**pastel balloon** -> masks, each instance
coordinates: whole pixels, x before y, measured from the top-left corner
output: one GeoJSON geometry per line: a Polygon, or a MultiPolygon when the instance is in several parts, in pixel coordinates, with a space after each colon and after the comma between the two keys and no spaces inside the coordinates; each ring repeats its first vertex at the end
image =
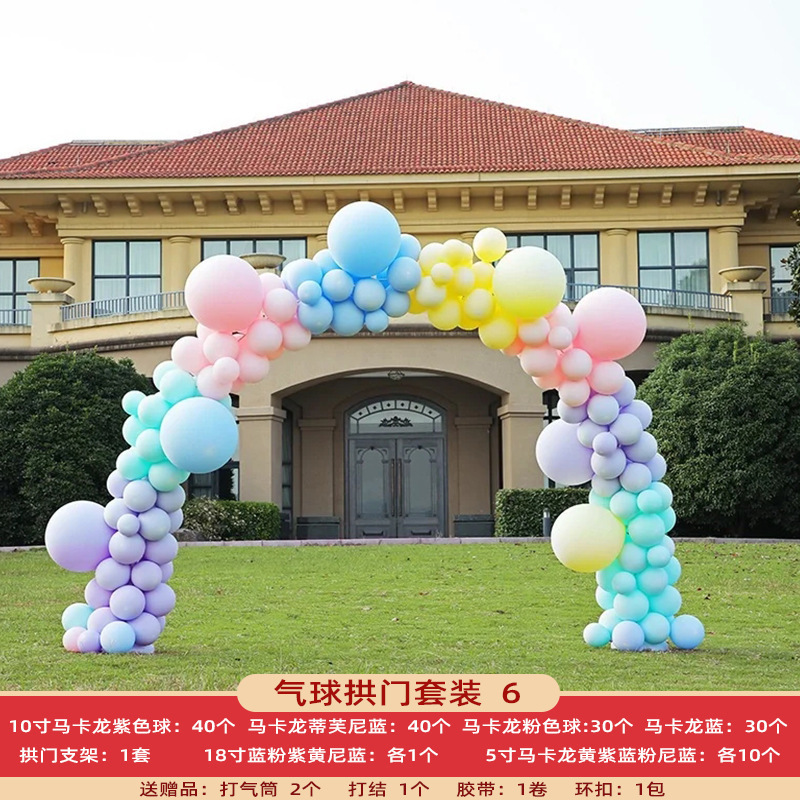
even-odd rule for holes
{"type": "Polygon", "coordinates": [[[629,293],[614,287],[601,287],[585,295],[577,304],[572,314],[578,326],[578,334],[574,345],[583,348],[596,359],[605,360],[619,359],[631,354],[638,348],[645,336],[647,324],[645,313],[638,301],[629,293]]]}
{"type": "Polygon", "coordinates": [[[559,363],[559,354],[555,349],[548,345],[544,345],[535,347],[527,346],[520,354],[520,365],[525,373],[532,376],[545,375],[552,372],[559,363]]]}
{"type": "MultiPolygon", "coordinates": [[[[197,376],[197,388],[200,395],[204,398],[216,400],[220,400],[229,394],[232,389],[232,384],[230,381],[222,382],[215,376],[212,365],[203,369],[197,376]]],[[[248,354],[242,353],[240,358],[248,354]]]]}
{"type": "Polygon", "coordinates": [[[637,589],[637,584],[635,576],[631,573],[625,570],[621,570],[612,578],[612,588],[614,592],[621,594],[629,594],[637,589]]]}
{"type": "Polygon", "coordinates": [[[640,419],[635,415],[622,412],[611,424],[609,430],[617,439],[622,446],[635,444],[641,438],[643,431],[643,427],[640,419]]]}
{"type": "Polygon", "coordinates": [[[145,396],[141,391],[133,390],[126,393],[123,397],[121,403],[124,410],[130,415],[135,416],[137,412],[138,406],[141,401],[145,396]]]}
{"type": "Polygon", "coordinates": [[[258,355],[266,356],[279,349],[282,344],[282,336],[280,326],[268,319],[258,319],[251,325],[241,343],[242,348],[258,355]]]}
{"type": "Polygon", "coordinates": [[[461,319],[461,307],[458,301],[452,298],[448,298],[436,307],[429,310],[428,315],[430,321],[434,327],[440,330],[453,330],[458,326],[461,319]]]}
{"type": "Polygon", "coordinates": [[[654,436],[648,432],[644,431],[637,442],[624,448],[627,456],[631,460],[645,464],[652,460],[657,453],[657,442],[654,436]]]}
{"type": "Polygon", "coordinates": [[[146,559],[161,565],[171,561],[176,557],[179,549],[178,542],[171,533],[159,540],[147,542],[144,555],[146,559]]]}
{"type": "Polygon", "coordinates": [[[94,502],[79,500],[64,505],[53,514],[48,522],[45,532],[45,543],[48,554],[60,567],[73,572],[87,572],[95,569],[102,560],[108,557],[109,542],[114,532],[106,523],[104,517],[104,507],[94,502]]]}
{"type": "Polygon", "coordinates": [[[636,575],[646,568],[647,564],[647,549],[640,546],[631,541],[626,541],[619,555],[618,559],[622,568],[628,572],[636,575]]]}
{"type": "Polygon", "coordinates": [[[90,630],[84,630],[77,639],[77,646],[78,652],[85,653],[95,653],[101,651],[100,635],[98,632],[90,630]]]}
{"type": "Polygon", "coordinates": [[[649,612],[639,623],[645,635],[645,641],[650,644],[657,644],[665,641],[669,635],[670,629],[670,621],[664,616],[655,612],[649,612]]]}
{"type": "Polygon", "coordinates": [[[113,498],[121,498],[125,487],[129,481],[123,477],[119,471],[115,469],[109,475],[106,482],[106,486],[109,493],[113,498]]]}
{"type": "MultiPolygon", "coordinates": [[[[109,551],[111,558],[121,565],[130,565],[135,563],[141,559],[145,550],[145,540],[138,534],[131,536],[126,536],[120,533],[115,533],[111,538],[109,542],[109,551]]],[[[103,584],[97,576],[98,583],[103,584]]]]}
{"type": "Polygon", "coordinates": [[[307,282],[318,286],[322,279],[323,275],[322,270],[319,264],[313,260],[306,258],[301,258],[290,262],[284,266],[281,272],[281,277],[285,285],[293,292],[299,295],[301,286],[307,282]]]}
{"type": "Polygon", "coordinates": [[[107,606],[109,601],[111,592],[99,586],[96,580],[92,579],[87,584],[84,591],[84,598],[87,605],[94,609],[103,606],[107,606]]]}
{"type": "Polygon", "coordinates": [[[464,299],[463,306],[465,313],[470,317],[480,322],[489,319],[493,314],[495,307],[494,297],[489,290],[481,288],[476,288],[469,293],[464,299]]]}
{"type": "Polygon", "coordinates": [[[613,361],[603,361],[595,364],[589,376],[589,382],[593,390],[599,393],[606,394],[615,394],[624,386],[626,378],[625,372],[621,365],[613,361]]]}
{"type": "Polygon", "coordinates": [[[636,399],[623,409],[625,413],[632,414],[641,420],[644,430],[651,424],[653,416],[652,410],[647,403],[641,400],[636,399]]]}
{"type": "Polygon", "coordinates": [[[589,384],[585,379],[564,381],[559,388],[559,394],[564,403],[570,406],[579,407],[583,408],[585,414],[589,414],[586,410],[586,404],[590,397],[591,391],[589,384]]]}
{"type": "Polygon", "coordinates": [[[429,271],[435,263],[442,261],[444,256],[444,247],[442,243],[435,242],[424,245],[421,250],[417,258],[419,264],[423,271],[427,269],[429,271]]]}
{"type": "Polygon", "coordinates": [[[138,480],[129,483],[126,487],[123,494],[123,500],[129,510],[136,512],[142,512],[147,510],[155,505],[157,498],[157,492],[147,480],[138,480]]]}
{"type": "Polygon", "coordinates": [[[533,346],[543,345],[547,340],[550,329],[550,324],[546,318],[542,317],[535,320],[523,322],[519,325],[519,337],[524,343],[533,346]]]}
{"type": "Polygon", "coordinates": [[[139,405],[138,412],[138,417],[141,423],[147,428],[157,428],[170,406],[163,397],[160,392],[158,392],[143,399],[139,405]]]}
{"type": "Polygon", "coordinates": [[[489,227],[479,230],[474,238],[472,246],[475,253],[481,261],[488,262],[494,262],[499,260],[505,255],[507,248],[507,239],[504,233],[497,228],[489,227]]]}
{"type": "Polygon", "coordinates": [[[610,498],[614,496],[619,490],[621,486],[617,478],[607,479],[603,478],[596,474],[592,479],[592,489],[598,496],[610,498]]]}
{"type": "Polygon", "coordinates": [[[117,471],[127,480],[136,480],[146,477],[150,468],[150,463],[141,458],[133,448],[126,449],[117,457],[116,464],[117,471]]]}
{"type": "Polygon", "coordinates": [[[587,412],[590,419],[597,424],[606,425],[610,425],[617,417],[619,413],[619,406],[617,402],[613,397],[605,395],[594,395],[589,401],[587,407],[587,412]]]}
{"type": "Polygon", "coordinates": [[[592,572],[602,569],[612,563],[624,545],[625,531],[624,525],[608,510],[600,506],[582,504],[568,508],[557,517],[552,527],[551,542],[555,554],[559,561],[570,569],[580,572],[592,572]]]}
{"type": "Polygon", "coordinates": [[[61,619],[62,625],[65,631],[71,628],[76,627],[86,628],[88,621],[90,615],[94,609],[85,603],[73,603],[64,610],[61,619]]]}
{"type": "Polygon", "coordinates": [[[130,580],[133,585],[143,592],[151,591],[157,587],[163,580],[163,575],[161,567],[153,561],[147,560],[143,560],[133,566],[130,573],[130,580]]]}
{"type": "Polygon", "coordinates": [[[297,296],[299,301],[312,306],[318,302],[322,296],[322,288],[320,284],[311,280],[306,280],[297,288],[297,296]]]}
{"type": "Polygon", "coordinates": [[[600,433],[609,429],[606,426],[600,425],[587,418],[578,427],[577,436],[582,445],[591,448],[594,438],[600,433]]]}
{"type": "Polygon", "coordinates": [[[704,627],[701,621],[697,618],[691,615],[684,614],[676,617],[671,623],[669,637],[677,648],[682,649],[693,649],[699,646],[703,641],[705,634],[704,627]]]}
{"type": "Polygon", "coordinates": [[[645,635],[641,626],[634,621],[628,620],[623,620],[617,625],[613,629],[611,638],[613,647],[618,650],[635,652],[641,650],[645,642],[645,635]]]}
{"type": "Polygon", "coordinates": [[[123,620],[127,620],[132,619],[140,615],[144,609],[145,597],[144,593],[139,589],[131,585],[126,585],[119,588],[112,593],[109,607],[116,618],[123,620]]]}
{"type": "Polygon", "coordinates": [[[123,499],[112,499],[105,507],[103,513],[103,518],[106,524],[112,528],[116,528],[119,518],[123,515],[129,513],[130,510],[124,499],[124,492],[123,499]]]}
{"type": "Polygon", "coordinates": [[[573,343],[573,334],[566,326],[558,326],[556,327],[552,327],[547,338],[548,344],[558,350],[565,350],[573,343]]]}
{"type": "Polygon", "coordinates": [[[355,287],[355,283],[353,279],[348,273],[341,269],[332,270],[324,275],[322,281],[322,289],[325,296],[332,302],[339,302],[348,299],[351,295],[355,287]]]}
{"type": "Polygon", "coordinates": [[[162,631],[161,625],[157,617],[145,611],[135,618],[130,620],[129,624],[135,632],[135,640],[137,645],[149,645],[156,641],[160,635],[162,631]]]}
{"type": "Polygon", "coordinates": [[[286,350],[293,351],[299,350],[307,346],[311,340],[311,334],[297,319],[293,319],[282,325],[282,330],[283,344],[286,350]]]}
{"type": "Polygon", "coordinates": [[[402,317],[409,312],[410,300],[408,293],[397,291],[391,288],[386,291],[386,299],[384,302],[383,309],[389,317],[396,318],[402,317]]]}
{"type": "Polygon", "coordinates": [[[265,297],[263,303],[263,308],[267,317],[274,322],[280,324],[290,321],[295,315],[297,310],[297,299],[293,293],[285,288],[274,288],[269,291],[265,297]]]}
{"type": "Polygon", "coordinates": [[[368,330],[373,333],[380,333],[387,329],[389,324],[389,317],[385,311],[380,308],[365,314],[365,325],[368,330]]]}
{"type": "Polygon", "coordinates": [[[421,251],[421,244],[412,234],[402,233],[400,239],[400,246],[398,252],[398,257],[407,257],[414,259],[418,258],[421,251]]]}
{"type": "Polygon", "coordinates": [[[329,328],[333,320],[334,314],[334,307],[328,299],[324,297],[320,297],[314,305],[309,305],[305,302],[301,302],[298,308],[298,321],[313,334],[320,334],[329,328]]]}
{"type": "Polygon", "coordinates": [[[593,363],[591,357],[586,351],[578,348],[574,348],[563,354],[560,363],[561,369],[565,376],[571,380],[579,380],[588,376],[592,371],[593,363]]]}
{"type": "Polygon", "coordinates": [[[176,486],[174,489],[166,491],[159,491],[156,502],[156,506],[170,513],[179,509],[183,506],[186,498],[185,492],[182,486],[176,486]]]}
{"type": "Polygon", "coordinates": [[[663,592],[650,598],[650,610],[661,614],[666,617],[670,617],[678,613],[682,603],[682,599],[680,594],[674,586],[668,585],[663,592]]]}
{"type": "Polygon", "coordinates": [[[642,491],[648,487],[652,481],[652,475],[644,464],[634,463],[629,463],[621,475],[620,480],[623,487],[630,492],[637,493],[642,491]]]}
{"type": "Polygon", "coordinates": [[[335,261],[328,248],[324,248],[316,253],[312,259],[320,268],[323,275],[332,270],[339,268],[335,261]]]}
{"type": "Polygon", "coordinates": [[[596,436],[593,441],[592,444],[593,449],[597,454],[605,456],[610,455],[616,451],[618,447],[618,442],[615,436],[611,432],[604,431],[596,436]]]}
{"type": "Polygon", "coordinates": [[[602,647],[608,644],[611,639],[611,631],[598,623],[590,623],[584,628],[583,635],[584,641],[589,645],[593,647],[602,647]]]}
{"type": "Polygon", "coordinates": [[[621,388],[613,394],[622,408],[627,405],[635,399],[636,393],[636,387],[633,381],[629,377],[625,377],[621,388]]]}
{"type": "Polygon", "coordinates": [[[361,330],[364,324],[364,314],[362,310],[358,308],[352,300],[345,300],[334,305],[333,312],[332,328],[339,336],[353,336],[361,330]]]}
{"type": "Polygon", "coordinates": [[[94,579],[97,585],[102,589],[111,592],[126,584],[130,578],[131,568],[127,564],[121,563],[113,558],[109,557],[100,562],[97,566],[94,579]]]}
{"type": "Polygon", "coordinates": [[[559,418],[570,424],[579,424],[587,419],[586,407],[585,404],[581,404],[573,406],[568,404],[563,400],[559,400],[557,406],[557,411],[559,418]]]}
{"type": "Polygon", "coordinates": [[[640,572],[636,577],[636,582],[638,587],[644,594],[651,595],[657,595],[664,591],[668,584],[668,576],[665,570],[661,568],[648,567],[640,572]]]}
{"type": "Polygon", "coordinates": [[[535,448],[537,461],[544,474],[556,483],[569,486],[577,486],[591,480],[593,473],[591,463],[592,451],[584,447],[578,440],[576,427],[561,420],[556,420],[545,427],[538,437],[535,448]]]}
{"type": "Polygon", "coordinates": [[[358,201],[345,206],[334,215],[328,227],[327,238],[329,249],[334,259],[344,270],[357,277],[366,277],[375,275],[387,267],[397,257],[401,244],[401,235],[400,228],[394,216],[383,206],[367,201],[358,201]]]}
{"type": "Polygon", "coordinates": [[[144,512],[139,515],[140,528],[139,532],[142,537],[149,541],[154,541],[162,538],[170,532],[170,518],[167,512],[159,508],[154,507],[144,512]]]}
{"type": "Polygon", "coordinates": [[[145,429],[145,428],[136,416],[130,416],[123,424],[122,431],[123,437],[129,445],[134,446],[139,436],[145,429]]]}
{"type": "Polygon", "coordinates": [[[562,266],[556,257],[544,249],[533,247],[522,247],[511,251],[500,260],[495,269],[493,284],[493,290],[498,303],[504,310],[523,319],[534,319],[550,312],[561,302],[566,286],[566,276],[562,266]]]}
{"type": "Polygon", "coordinates": [[[164,418],[161,429],[161,440],[164,451],[169,459],[177,468],[196,473],[206,473],[218,469],[228,462],[235,452],[238,441],[237,423],[226,408],[216,401],[202,397],[187,399],[172,407],[164,418]]]}
{"type": "Polygon", "coordinates": [[[118,620],[111,611],[109,607],[101,607],[94,610],[90,616],[88,621],[87,628],[100,633],[108,624],[118,620]]]}
{"type": "Polygon", "coordinates": [[[611,497],[610,506],[610,510],[619,518],[624,522],[626,522],[631,519],[639,513],[636,494],[623,489],[619,491],[611,497]]]}
{"type": "Polygon", "coordinates": [[[626,466],[626,459],[624,453],[618,449],[607,455],[602,455],[595,453],[590,454],[590,461],[591,469],[599,476],[607,480],[611,480],[619,477],[624,473],[626,466]]]}
{"type": "Polygon", "coordinates": [[[373,278],[363,278],[356,282],[353,293],[353,300],[357,307],[365,312],[375,311],[383,306],[386,296],[386,291],[382,284],[377,280],[373,278]]]}
{"type": "Polygon", "coordinates": [[[189,475],[188,471],[179,469],[167,461],[150,466],[147,476],[150,483],[160,492],[168,492],[174,490],[184,481],[188,479],[189,475]]]}
{"type": "Polygon", "coordinates": [[[100,634],[100,641],[102,649],[108,653],[122,653],[129,652],[135,644],[135,630],[126,622],[118,620],[107,624],[102,630],[100,634]]]}
{"type": "Polygon", "coordinates": [[[614,611],[624,620],[638,621],[644,618],[650,610],[650,604],[647,595],[635,588],[634,590],[626,594],[617,594],[614,600],[614,611]]]}
{"type": "Polygon", "coordinates": [[[196,336],[184,336],[176,341],[171,350],[171,359],[183,370],[193,374],[197,374],[208,363],[203,350],[201,341],[196,336]]]}
{"type": "Polygon", "coordinates": [[[187,278],[184,290],[186,305],[193,317],[204,325],[216,331],[232,332],[245,330],[260,314],[263,295],[262,285],[256,272],[247,262],[235,256],[217,255],[204,260],[194,268],[187,278]]]}
{"type": "Polygon", "coordinates": [[[213,379],[221,384],[228,384],[240,377],[240,366],[235,357],[225,356],[216,360],[212,368],[213,379]]]}
{"type": "Polygon", "coordinates": [[[651,473],[654,481],[660,481],[665,476],[667,469],[666,459],[660,454],[656,454],[646,465],[651,473]]]}
{"type": "Polygon", "coordinates": [[[392,289],[399,292],[407,292],[417,287],[422,277],[422,272],[419,264],[411,257],[401,255],[391,263],[388,269],[388,282],[392,289]]]}
{"type": "Polygon", "coordinates": [[[79,637],[84,633],[86,629],[82,627],[74,626],[65,631],[62,637],[62,643],[65,649],[70,652],[80,652],[78,645],[79,637]]]}
{"type": "MultiPolygon", "coordinates": [[[[190,372],[180,368],[173,370],[165,376],[162,382],[161,389],[161,393],[166,402],[170,404],[174,404],[183,400],[196,394],[196,380],[190,372]]],[[[198,368],[197,372],[201,371],[205,364],[198,368]]]]}
{"type": "Polygon", "coordinates": [[[176,596],[174,591],[167,583],[162,583],[152,591],[145,593],[145,610],[150,614],[157,617],[168,614],[174,609],[176,602],[176,596]]]}

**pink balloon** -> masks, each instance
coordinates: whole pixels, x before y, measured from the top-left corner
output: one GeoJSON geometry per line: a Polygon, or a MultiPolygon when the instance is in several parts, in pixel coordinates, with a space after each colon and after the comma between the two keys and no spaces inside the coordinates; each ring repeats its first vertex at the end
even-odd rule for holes
{"type": "Polygon", "coordinates": [[[281,277],[275,273],[269,272],[260,274],[259,277],[265,295],[271,290],[275,288],[286,288],[286,287],[281,277]]]}
{"type": "Polygon", "coordinates": [[[211,333],[215,332],[214,329],[208,327],[202,324],[198,323],[196,327],[196,333],[197,337],[202,343],[211,333]]]}
{"type": "Polygon", "coordinates": [[[192,336],[186,336],[177,340],[173,346],[171,352],[171,359],[178,367],[194,375],[200,372],[208,363],[203,351],[202,344],[199,338],[192,336]]]}
{"type": "Polygon", "coordinates": [[[201,323],[215,330],[228,332],[245,330],[260,315],[263,296],[263,287],[255,270],[245,261],[235,256],[217,255],[204,260],[193,269],[186,282],[185,291],[186,304],[193,317],[201,323]]]}
{"type": "Polygon", "coordinates": [[[583,446],[577,438],[577,425],[571,425],[560,419],[547,425],[537,439],[535,450],[537,461],[544,474],[557,483],[570,486],[576,486],[590,481],[593,475],[591,463],[592,450],[583,446]]]}
{"type": "Polygon", "coordinates": [[[213,363],[222,358],[228,357],[236,360],[239,350],[239,343],[238,339],[230,334],[217,332],[212,332],[205,340],[202,344],[203,352],[208,361],[213,363]]]}
{"type": "Polygon", "coordinates": [[[575,381],[585,378],[591,373],[593,366],[592,358],[586,351],[578,348],[573,348],[564,353],[560,362],[560,366],[565,376],[569,379],[575,381]]]}
{"type": "Polygon", "coordinates": [[[197,376],[197,388],[202,396],[217,400],[221,400],[231,392],[231,382],[223,383],[219,381],[215,378],[212,366],[208,366],[201,371],[197,376]]]}
{"type": "Polygon", "coordinates": [[[544,345],[536,347],[526,347],[520,354],[520,363],[522,368],[528,375],[535,376],[541,376],[549,374],[558,366],[559,360],[559,353],[553,348],[548,345],[544,345]]]}
{"type": "Polygon", "coordinates": [[[550,330],[550,325],[547,319],[543,317],[536,320],[520,323],[518,330],[519,339],[528,345],[533,346],[543,345],[546,341],[550,330]]]}
{"type": "Polygon", "coordinates": [[[236,359],[228,356],[216,360],[212,368],[212,373],[215,380],[222,386],[234,382],[239,376],[240,372],[240,368],[236,359]]]}
{"type": "Polygon", "coordinates": [[[642,342],[646,333],[647,323],[645,313],[638,301],[629,293],[614,287],[601,287],[584,296],[575,307],[574,318],[578,325],[578,333],[574,345],[586,350],[597,360],[612,360],[622,358],[634,352],[642,342]]]}
{"type": "Polygon", "coordinates": [[[574,336],[571,330],[567,326],[560,325],[552,328],[548,336],[548,344],[558,350],[565,350],[572,344],[574,336]]]}
{"type": "Polygon", "coordinates": [[[583,405],[589,398],[591,393],[591,389],[588,381],[583,378],[578,380],[567,380],[562,383],[559,388],[559,393],[560,399],[569,406],[576,407],[583,405]]]}
{"type": "Polygon", "coordinates": [[[280,327],[275,323],[266,319],[259,319],[251,325],[241,343],[242,347],[258,355],[266,356],[282,347],[282,335],[280,327]]]}
{"type": "Polygon", "coordinates": [[[544,390],[554,389],[558,388],[566,379],[559,366],[554,370],[546,375],[538,376],[533,376],[533,381],[535,385],[544,390]]]}
{"type": "Polygon", "coordinates": [[[272,288],[267,294],[263,303],[263,309],[269,319],[277,323],[287,323],[293,318],[297,310],[297,299],[287,288],[272,288]]]}
{"type": "Polygon", "coordinates": [[[546,317],[550,328],[561,327],[565,327],[574,334],[577,332],[577,327],[573,318],[573,313],[566,304],[562,302],[552,311],[546,317]]]}
{"type": "Polygon", "coordinates": [[[282,325],[283,342],[285,349],[292,351],[300,350],[309,344],[311,340],[311,334],[298,320],[294,319],[282,325]]]}
{"type": "Polygon", "coordinates": [[[503,353],[508,356],[516,356],[520,354],[525,347],[525,343],[518,337],[512,344],[502,350],[503,353]]]}
{"type": "Polygon", "coordinates": [[[257,355],[251,352],[247,351],[240,353],[238,361],[239,373],[238,379],[245,383],[256,383],[262,380],[268,374],[270,367],[270,363],[267,358],[257,355]]]}
{"type": "Polygon", "coordinates": [[[617,392],[622,388],[626,377],[625,372],[621,365],[613,361],[602,361],[595,364],[594,368],[588,378],[589,383],[594,391],[604,394],[613,394],[617,392]]]}
{"type": "Polygon", "coordinates": [[[65,649],[70,652],[80,652],[78,645],[78,639],[88,629],[81,627],[72,627],[63,633],[62,642],[65,649]]]}

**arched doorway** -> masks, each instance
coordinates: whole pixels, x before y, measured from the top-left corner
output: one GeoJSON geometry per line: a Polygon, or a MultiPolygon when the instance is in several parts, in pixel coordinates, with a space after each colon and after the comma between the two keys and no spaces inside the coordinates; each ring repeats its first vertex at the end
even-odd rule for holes
{"type": "Polygon", "coordinates": [[[404,396],[371,399],[356,406],[345,415],[346,429],[346,458],[347,530],[353,537],[410,537],[442,535],[446,530],[446,423],[444,410],[426,399],[404,396]]]}

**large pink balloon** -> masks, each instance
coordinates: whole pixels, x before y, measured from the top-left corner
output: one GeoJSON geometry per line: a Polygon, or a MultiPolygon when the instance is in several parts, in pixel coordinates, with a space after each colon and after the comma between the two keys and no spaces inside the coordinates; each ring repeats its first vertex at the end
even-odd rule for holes
{"type": "Polygon", "coordinates": [[[626,291],[613,287],[601,287],[584,296],[577,304],[572,316],[578,327],[578,333],[573,345],[591,354],[596,361],[619,359],[631,354],[637,349],[643,340],[646,332],[646,316],[638,300],[626,291]]]}
{"type": "Polygon", "coordinates": [[[104,519],[104,507],[94,502],[79,500],[67,504],[58,509],[50,518],[45,531],[45,544],[50,557],[61,567],[73,572],[86,572],[94,570],[100,562],[109,557],[108,545],[114,530],[107,525],[104,519]]]}
{"type": "Polygon", "coordinates": [[[577,438],[578,425],[565,423],[562,419],[545,426],[536,443],[536,459],[545,475],[557,483],[569,486],[577,486],[590,481],[593,476],[591,462],[592,450],[583,446],[577,438]]]}
{"type": "Polygon", "coordinates": [[[193,269],[186,282],[185,289],[186,304],[193,317],[208,328],[223,332],[244,331],[260,314],[264,293],[263,285],[254,269],[245,261],[235,256],[217,255],[204,260],[193,269]]]}

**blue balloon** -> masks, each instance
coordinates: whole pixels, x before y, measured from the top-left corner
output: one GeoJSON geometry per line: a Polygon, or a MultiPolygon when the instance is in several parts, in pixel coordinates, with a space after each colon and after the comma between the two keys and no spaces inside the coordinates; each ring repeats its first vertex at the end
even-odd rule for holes
{"type": "Polygon", "coordinates": [[[319,334],[328,329],[333,319],[334,313],[334,309],[331,303],[324,297],[320,297],[316,303],[311,305],[301,301],[298,307],[298,320],[305,328],[313,334],[319,334]]]}
{"type": "Polygon", "coordinates": [[[641,649],[645,642],[645,635],[641,626],[634,621],[624,620],[614,627],[612,634],[612,643],[616,649],[624,651],[637,651],[641,649]]]}
{"type": "Polygon", "coordinates": [[[321,250],[314,255],[312,260],[319,266],[322,272],[323,276],[329,271],[339,268],[328,248],[321,250]]]}
{"type": "Polygon", "coordinates": [[[389,265],[396,257],[401,245],[401,234],[399,225],[392,213],[382,206],[368,201],[358,201],[345,206],[336,213],[329,224],[327,238],[331,254],[335,260],[344,270],[357,277],[375,276],[389,265]]]}
{"type": "Polygon", "coordinates": [[[139,435],[146,429],[138,419],[136,416],[129,416],[123,424],[122,431],[123,439],[132,447],[135,445],[139,435]]]}
{"type": "Polygon", "coordinates": [[[319,284],[322,279],[322,270],[319,264],[308,258],[302,258],[291,262],[283,267],[281,274],[284,283],[290,290],[296,294],[301,284],[306,281],[311,281],[319,284]]]}
{"type": "Polygon", "coordinates": [[[389,322],[389,318],[385,311],[378,309],[365,314],[365,324],[368,330],[374,333],[380,333],[387,329],[389,322]]]}
{"type": "Polygon", "coordinates": [[[177,366],[173,361],[169,360],[159,363],[155,368],[153,374],[153,382],[158,389],[160,389],[163,378],[172,370],[177,368],[177,366]]]}
{"type": "Polygon", "coordinates": [[[408,313],[410,306],[410,298],[408,294],[404,292],[399,292],[389,288],[386,292],[386,298],[384,302],[383,309],[389,317],[396,318],[401,317],[408,313]]]}
{"type": "Polygon", "coordinates": [[[405,256],[400,256],[389,266],[388,273],[388,278],[390,286],[397,291],[402,291],[406,292],[416,288],[420,283],[422,276],[420,265],[413,258],[405,256]]]}
{"type": "Polygon", "coordinates": [[[694,616],[685,614],[676,617],[672,622],[670,630],[670,637],[675,646],[681,649],[694,649],[703,641],[705,633],[703,624],[694,616]]]}
{"type": "Polygon", "coordinates": [[[646,642],[650,644],[659,644],[667,639],[670,629],[670,624],[668,619],[662,615],[655,612],[650,612],[639,623],[644,632],[646,642]]]}
{"type": "Polygon", "coordinates": [[[168,461],[164,461],[150,466],[147,476],[150,483],[160,492],[169,492],[174,490],[189,477],[189,472],[185,470],[180,470],[168,461]]]}
{"type": "Polygon", "coordinates": [[[298,300],[312,306],[318,302],[322,296],[322,289],[321,284],[310,280],[307,280],[302,282],[298,288],[297,293],[298,300]]]}
{"type": "Polygon", "coordinates": [[[583,634],[584,641],[589,645],[593,647],[602,647],[608,644],[611,639],[611,632],[601,624],[597,623],[590,623],[585,628],[583,634]]]}
{"type": "Polygon", "coordinates": [[[386,291],[380,281],[374,278],[364,278],[356,282],[353,294],[353,300],[357,307],[365,312],[370,312],[375,311],[381,308],[386,298],[386,291]]]}
{"type": "Polygon", "coordinates": [[[73,603],[64,610],[61,620],[63,628],[66,631],[73,627],[79,627],[86,628],[87,626],[89,617],[94,610],[92,607],[85,603],[73,603]]]}
{"type": "Polygon", "coordinates": [[[164,416],[170,407],[159,391],[158,393],[145,397],[139,405],[137,412],[140,421],[145,428],[158,428],[164,416]]]}
{"type": "Polygon", "coordinates": [[[168,403],[174,404],[182,400],[197,394],[195,377],[188,372],[176,368],[168,373],[162,380],[160,388],[161,394],[168,403]]]}
{"type": "Polygon", "coordinates": [[[354,335],[360,331],[364,324],[364,313],[350,300],[346,300],[335,304],[334,309],[332,325],[333,330],[340,336],[350,336],[354,335]]]}
{"type": "Polygon", "coordinates": [[[134,629],[127,622],[119,621],[110,622],[110,623],[103,628],[100,634],[100,641],[102,649],[108,653],[123,653],[128,652],[134,647],[136,636],[134,629]]]}
{"type": "Polygon", "coordinates": [[[413,235],[405,233],[401,235],[400,247],[398,253],[398,257],[402,256],[406,256],[416,260],[421,252],[421,244],[413,235]]]}
{"type": "Polygon", "coordinates": [[[322,279],[322,290],[326,298],[332,302],[340,302],[348,299],[353,292],[355,283],[350,275],[341,269],[335,269],[326,273],[322,279]]]}
{"type": "Polygon", "coordinates": [[[171,408],[164,418],[161,427],[161,445],[170,462],[179,469],[195,473],[208,473],[220,468],[230,460],[235,453],[238,442],[238,433],[235,419],[225,407],[215,400],[204,397],[193,397],[182,401],[171,408]]]}
{"type": "Polygon", "coordinates": [[[146,396],[141,391],[133,390],[125,394],[122,399],[122,407],[129,415],[136,415],[139,403],[146,396]]]}

